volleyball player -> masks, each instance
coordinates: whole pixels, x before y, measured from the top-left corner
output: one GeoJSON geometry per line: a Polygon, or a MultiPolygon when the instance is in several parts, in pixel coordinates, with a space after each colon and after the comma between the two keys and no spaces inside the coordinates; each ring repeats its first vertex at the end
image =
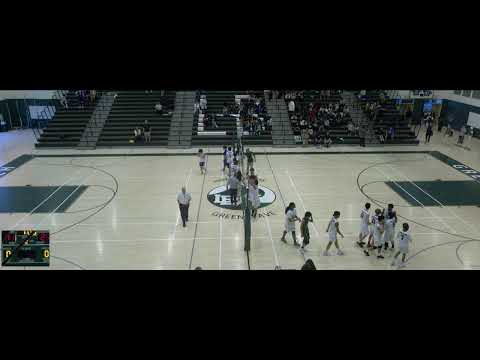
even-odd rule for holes
{"type": "MultiPolygon", "coordinates": [[[[373,230],[374,248],[378,249],[377,259],[383,259],[384,257],[382,254],[383,247],[384,243],[384,235],[383,237],[384,229],[384,216],[380,214],[373,225],[373,230]]],[[[364,252],[366,256],[370,256],[368,249],[367,248],[364,252]]]]}
{"type": "Polygon", "coordinates": [[[340,212],[338,211],[334,211],[332,218],[329,223],[327,227],[326,231],[328,234],[328,239],[329,241],[325,251],[324,251],[323,255],[325,256],[329,256],[329,252],[328,252],[332,244],[333,243],[334,243],[336,248],[337,248],[337,255],[344,255],[344,253],[340,250],[337,237],[337,233],[341,235],[343,239],[344,237],[340,230],[339,226],[339,222],[338,220],[340,216],[340,212]]]}
{"type": "Polygon", "coordinates": [[[250,168],[253,168],[253,164],[255,160],[256,162],[256,158],[254,153],[249,150],[251,149],[247,149],[245,153],[245,154],[247,158],[247,174],[250,168]]]}
{"type": "Polygon", "coordinates": [[[375,209],[375,213],[371,218],[370,229],[370,233],[368,241],[367,248],[371,248],[376,249],[376,247],[374,244],[373,237],[374,227],[376,222],[378,218],[381,214],[382,212],[379,208],[375,209]]]}
{"type": "Polygon", "coordinates": [[[399,266],[403,266],[405,262],[406,256],[409,250],[409,243],[413,241],[412,240],[411,235],[408,233],[409,227],[408,223],[403,223],[402,227],[402,231],[399,231],[397,235],[398,247],[397,253],[394,256],[394,258],[391,264],[393,266],[395,265],[397,257],[401,254],[402,254],[402,264],[399,266]]]}
{"type": "Polygon", "coordinates": [[[225,169],[227,168],[228,170],[227,157],[227,151],[228,151],[226,146],[223,146],[223,166],[222,171],[224,175],[225,173],[225,169]]]}
{"type": "Polygon", "coordinates": [[[394,210],[394,205],[390,203],[387,208],[388,209],[383,209],[382,215],[384,215],[385,219],[385,232],[388,237],[392,239],[390,240],[386,240],[384,245],[386,251],[388,248],[388,242],[390,242],[392,246],[392,250],[394,247],[394,239],[393,241],[395,231],[395,227],[397,220],[397,216],[395,211],[394,210]],[[389,231],[388,233],[387,235],[387,231],[389,231]]]}
{"type": "Polygon", "coordinates": [[[308,225],[309,222],[313,222],[313,220],[312,215],[310,211],[307,211],[304,216],[301,223],[300,229],[301,233],[301,237],[303,238],[301,249],[305,251],[305,246],[309,245],[310,235],[308,225]]]}
{"type": "Polygon", "coordinates": [[[360,226],[359,241],[356,243],[362,248],[365,244],[364,239],[369,235],[370,215],[370,210],[371,204],[366,202],[365,207],[361,212],[360,215],[361,222],[360,220],[360,226]]]}
{"type": "Polygon", "coordinates": [[[199,166],[202,174],[206,173],[206,166],[207,154],[203,152],[203,149],[199,149],[198,153],[199,161],[199,166]]]}
{"type": "Polygon", "coordinates": [[[258,184],[258,179],[256,179],[253,184],[249,184],[249,199],[251,203],[252,211],[252,217],[255,219],[257,215],[257,211],[260,206],[260,202],[258,184]]]}
{"type": "Polygon", "coordinates": [[[396,217],[394,213],[389,213],[386,218],[385,221],[384,243],[385,250],[389,249],[388,248],[388,244],[389,242],[393,251],[394,248],[394,239],[395,229],[396,217]]]}
{"type": "Polygon", "coordinates": [[[228,147],[227,151],[226,152],[226,162],[229,173],[228,175],[231,176],[230,169],[233,162],[233,156],[234,158],[233,152],[231,147],[228,147]]]}
{"type": "Polygon", "coordinates": [[[296,240],[295,225],[295,221],[300,221],[301,223],[301,219],[297,216],[295,203],[291,202],[285,210],[285,229],[281,238],[281,241],[286,243],[286,241],[285,237],[288,232],[292,232],[292,237],[294,242],[294,246],[299,246],[298,242],[296,240]]]}

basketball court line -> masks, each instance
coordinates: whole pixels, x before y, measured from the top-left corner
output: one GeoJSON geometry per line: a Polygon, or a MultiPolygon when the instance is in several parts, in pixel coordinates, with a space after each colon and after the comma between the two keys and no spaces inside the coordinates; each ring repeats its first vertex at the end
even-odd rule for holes
{"type": "Polygon", "coordinates": [[[424,204],[422,203],[412,195],[400,185],[394,180],[386,174],[380,169],[376,166],[374,168],[381,174],[386,178],[388,179],[407,194],[419,204],[423,208],[425,208],[424,204]]]}
{"type": "MultiPolygon", "coordinates": [[[[68,183],[75,178],[78,173],[85,168],[81,168],[75,172],[75,174],[62,184],[39,204],[35,207],[27,214],[17,221],[17,223],[9,228],[11,229],[15,229],[21,222],[29,216],[33,214],[35,210],[36,210],[47,201],[57,192],[68,183]]],[[[92,165],[90,164],[94,161],[91,161],[89,165],[92,165]]]]}
{"type": "MultiPolygon", "coordinates": [[[[276,247],[274,240],[273,241],[272,231],[268,217],[264,217],[267,227],[267,229],[272,246],[272,248],[274,256],[275,263],[277,267],[281,265],[280,264],[276,247]]],[[[255,237],[252,239],[259,239],[259,237],[255,237]]]]}
{"type": "MultiPolygon", "coordinates": [[[[459,216],[449,207],[444,205],[439,201],[432,196],[427,192],[417,185],[406,175],[404,173],[390,165],[389,166],[390,168],[402,176],[408,181],[419,189],[439,204],[444,208],[458,220],[471,229],[475,233],[479,231],[475,228],[469,223],[459,216]]],[[[443,218],[445,217],[440,217],[443,218]]]]}
{"type": "Polygon", "coordinates": [[[395,184],[408,194],[420,204],[421,204],[423,209],[424,209],[433,217],[434,217],[440,222],[447,228],[449,228],[452,233],[457,233],[451,226],[446,223],[442,217],[440,217],[434,213],[433,212],[429,207],[426,207],[419,201],[399,185],[390,177],[377,167],[374,168],[395,184]]]}
{"type": "MultiPolygon", "coordinates": [[[[288,170],[286,170],[286,173],[290,181],[290,183],[300,202],[304,211],[304,213],[307,212],[304,202],[298,191],[293,179],[290,175],[288,170]]],[[[312,221],[312,225],[317,237],[320,238],[320,235],[317,229],[315,224],[312,221]]]]}

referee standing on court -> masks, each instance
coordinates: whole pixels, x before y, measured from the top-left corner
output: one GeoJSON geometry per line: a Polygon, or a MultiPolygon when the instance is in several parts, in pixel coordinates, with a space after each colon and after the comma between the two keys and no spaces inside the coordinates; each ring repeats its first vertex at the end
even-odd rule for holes
{"type": "Polygon", "coordinates": [[[183,186],[180,193],[178,194],[177,199],[182,220],[183,224],[183,227],[186,227],[186,223],[188,220],[188,211],[191,199],[191,195],[190,194],[186,192],[186,188],[187,187],[183,186]]]}

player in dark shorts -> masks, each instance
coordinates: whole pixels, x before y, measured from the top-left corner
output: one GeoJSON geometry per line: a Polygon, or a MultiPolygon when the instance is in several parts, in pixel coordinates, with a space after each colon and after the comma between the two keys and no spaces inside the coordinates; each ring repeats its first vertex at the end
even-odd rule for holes
{"type": "Polygon", "coordinates": [[[228,169],[227,156],[227,146],[223,146],[223,170],[222,168],[223,173],[225,173],[225,169],[228,169]]]}
{"type": "Polygon", "coordinates": [[[247,158],[247,173],[249,172],[250,168],[253,168],[253,164],[255,160],[256,162],[256,158],[254,153],[249,150],[251,149],[247,149],[245,153],[245,154],[247,158]]]}
{"type": "Polygon", "coordinates": [[[206,173],[206,166],[205,168],[206,162],[206,153],[204,153],[202,149],[199,149],[198,153],[199,161],[199,166],[202,174],[206,173]]]}

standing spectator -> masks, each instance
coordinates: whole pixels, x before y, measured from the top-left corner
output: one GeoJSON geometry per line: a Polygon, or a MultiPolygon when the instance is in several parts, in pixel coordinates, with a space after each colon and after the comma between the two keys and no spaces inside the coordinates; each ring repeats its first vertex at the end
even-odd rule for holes
{"type": "Polygon", "coordinates": [[[143,131],[145,139],[145,142],[148,143],[151,141],[151,127],[148,122],[146,119],[143,127],[143,131]]]}
{"type": "Polygon", "coordinates": [[[387,137],[387,139],[391,141],[394,140],[394,135],[395,131],[393,126],[390,126],[388,130],[387,137]]]}
{"type": "Polygon", "coordinates": [[[223,115],[223,116],[227,116],[228,114],[228,107],[226,102],[224,102],[223,107],[223,111],[222,109],[223,115]]]}
{"type": "Polygon", "coordinates": [[[97,94],[96,91],[97,90],[90,90],[90,101],[93,105],[95,103],[97,94]]]}
{"type": "Polygon", "coordinates": [[[155,106],[155,111],[161,115],[163,114],[163,107],[161,103],[157,103],[155,106]]]}
{"type": "Polygon", "coordinates": [[[290,117],[295,111],[295,102],[292,100],[291,100],[288,105],[288,109],[290,117]]]}
{"type": "Polygon", "coordinates": [[[300,123],[300,127],[303,144],[303,145],[307,145],[308,143],[308,129],[306,121],[303,118],[300,123]]]}
{"type": "Polygon", "coordinates": [[[427,128],[426,133],[426,143],[429,143],[430,141],[430,139],[433,134],[432,124],[430,123],[427,128]]]}
{"type": "Polygon", "coordinates": [[[186,222],[188,222],[188,213],[189,207],[191,200],[191,196],[190,194],[186,192],[186,188],[187,187],[183,186],[180,193],[178,194],[177,199],[177,203],[178,203],[182,221],[183,223],[183,227],[186,227],[186,222]]]}

